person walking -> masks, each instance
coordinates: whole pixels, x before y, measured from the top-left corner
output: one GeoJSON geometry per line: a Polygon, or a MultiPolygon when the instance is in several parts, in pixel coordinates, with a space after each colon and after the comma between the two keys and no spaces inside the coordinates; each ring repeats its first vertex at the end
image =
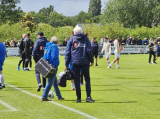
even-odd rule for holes
{"type": "MultiPolygon", "coordinates": [[[[36,34],[38,38],[35,43],[33,50],[33,58],[36,64],[44,55],[44,50],[46,46],[46,43],[49,42],[44,36],[43,38],[44,34],[44,33],[40,31],[41,32],[39,32],[36,34]]],[[[35,73],[38,85],[37,91],[41,91],[40,90],[42,87],[40,76],[40,73],[36,70],[35,69],[35,73]]],[[[42,77],[43,81],[43,90],[45,88],[46,82],[46,78],[42,77]]]]}
{"type": "Polygon", "coordinates": [[[46,43],[45,54],[43,58],[46,60],[57,69],[56,70],[51,76],[51,77],[48,78],[47,84],[43,92],[42,99],[40,100],[45,101],[52,101],[48,99],[47,100],[48,94],[52,86],[54,87],[54,90],[56,94],[58,100],[64,100],[64,99],[61,95],[60,91],[58,87],[56,74],[57,74],[59,63],[59,51],[57,46],[58,40],[58,38],[57,37],[53,37],[52,36],[51,41],[46,43]]]}
{"type": "Polygon", "coordinates": [[[155,59],[156,61],[156,57],[155,54],[153,50],[154,50],[154,46],[156,43],[156,41],[153,42],[152,42],[148,45],[149,51],[149,60],[148,64],[151,64],[151,60],[153,54],[154,58],[153,56],[153,62],[152,63],[155,64],[156,64],[155,59]]]}
{"type": "Polygon", "coordinates": [[[86,91],[87,95],[86,102],[94,102],[96,101],[91,98],[91,93],[90,76],[90,71],[89,73],[90,64],[90,62],[92,67],[93,65],[93,55],[92,51],[91,44],[86,34],[81,33],[83,32],[81,28],[77,26],[74,29],[74,35],[68,42],[68,44],[66,48],[65,65],[65,69],[68,69],[70,60],[73,67],[73,71],[75,84],[77,99],[77,103],[81,103],[81,96],[80,79],[80,71],[82,67],[82,71],[85,78],[86,86],[86,91]]]}
{"type": "Polygon", "coordinates": [[[92,43],[94,46],[93,58],[94,56],[96,60],[95,63],[96,61],[96,66],[98,66],[97,62],[98,52],[99,46],[98,42],[97,42],[95,37],[92,38],[92,43]]]}

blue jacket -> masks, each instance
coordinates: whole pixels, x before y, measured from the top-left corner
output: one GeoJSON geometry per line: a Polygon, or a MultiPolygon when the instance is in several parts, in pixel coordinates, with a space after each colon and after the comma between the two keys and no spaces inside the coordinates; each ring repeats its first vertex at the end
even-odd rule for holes
{"type": "Polygon", "coordinates": [[[40,39],[39,37],[35,43],[33,50],[33,58],[36,62],[40,60],[44,55],[44,50],[46,46],[46,42],[50,42],[44,37],[40,37],[40,39]]]}
{"type": "Polygon", "coordinates": [[[59,51],[57,45],[52,42],[48,42],[47,44],[46,42],[45,55],[42,57],[45,59],[51,64],[55,66],[57,68],[59,64],[59,51]]]}
{"type": "Polygon", "coordinates": [[[158,45],[157,44],[156,50],[156,54],[160,56],[160,46],[158,45]]]}
{"type": "Polygon", "coordinates": [[[147,40],[143,40],[142,43],[144,45],[148,45],[148,42],[147,40]],[[147,44],[145,44],[146,42],[147,44]]]}
{"type": "Polygon", "coordinates": [[[4,61],[5,59],[5,47],[3,43],[1,41],[0,44],[0,61],[4,61]]]}
{"type": "Polygon", "coordinates": [[[93,55],[92,51],[91,44],[87,36],[82,33],[78,33],[72,37],[71,38],[68,42],[68,44],[66,48],[65,66],[68,67],[70,60],[71,62],[71,64],[74,65],[89,65],[91,61],[92,64],[93,62],[93,55]]]}

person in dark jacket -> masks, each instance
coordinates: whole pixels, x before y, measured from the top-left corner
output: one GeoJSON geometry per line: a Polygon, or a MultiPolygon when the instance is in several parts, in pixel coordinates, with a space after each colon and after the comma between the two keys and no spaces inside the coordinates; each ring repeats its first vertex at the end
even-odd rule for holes
{"type": "Polygon", "coordinates": [[[67,46],[67,39],[65,37],[65,40],[63,42],[63,46],[67,46]]]}
{"type": "Polygon", "coordinates": [[[28,67],[28,65],[30,57],[30,46],[31,48],[30,41],[31,41],[29,37],[30,37],[30,33],[27,33],[27,35],[23,41],[24,50],[25,58],[25,66],[24,71],[30,71],[28,67]]]}
{"type": "Polygon", "coordinates": [[[131,36],[127,36],[127,40],[126,43],[127,45],[131,45],[131,40],[133,40],[129,37],[131,36]]]}
{"type": "MultiPolygon", "coordinates": [[[[44,55],[44,50],[46,46],[46,43],[49,42],[45,37],[42,36],[44,36],[43,32],[39,31],[41,32],[39,32],[36,34],[38,38],[35,43],[33,50],[33,58],[35,61],[36,64],[44,55]]],[[[38,86],[37,91],[41,91],[40,90],[42,86],[40,76],[40,74],[36,69],[35,72],[37,80],[38,86]]],[[[42,77],[43,79],[43,90],[45,88],[46,82],[46,78],[42,77]]]]}
{"type": "Polygon", "coordinates": [[[156,55],[156,61],[159,56],[160,58],[160,42],[158,42],[156,48],[156,53],[157,57],[156,55]]]}
{"type": "Polygon", "coordinates": [[[2,67],[5,60],[5,47],[3,43],[1,41],[0,43],[0,89],[5,88],[4,79],[3,73],[2,72],[3,68],[2,67]]]}
{"type": "Polygon", "coordinates": [[[18,64],[17,69],[19,72],[20,70],[20,66],[23,61],[23,65],[22,68],[23,66],[22,71],[24,71],[24,69],[25,65],[24,67],[25,63],[25,57],[24,50],[23,41],[26,36],[26,34],[23,34],[22,36],[22,40],[21,38],[19,45],[18,43],[20,57],[21,58],[18,64]]]}
{"type": "Polygon", "coordinates": [[[48,78],[47,84],[44,90],[42,97],[42,101],[52,101],[48,99],[47,100],[48,94],[52,86],[54,87],[54,90],[56,94],[58,100],[64,100],[64,99],[61,95],[60,91],[58,87],[57,81],[57,77],[56,76],[59,64],[59,51],[57,46],[58,40],[58,38],[56,37],[52,37],[51,40],[51,42],[47,42],[46,45],[45,52],[46,52],[44,56],[42,57],[46,60],[57,69],[56,70],[51,76],[51,77],[48,78]]]}
{"type": "Polygon", "coordinates": [[[142,45],[142,39],[141,41],[140,37],[138,37],[137,44],[138,45],[142,45]]]}
{"type": "Polygon", "coordinates": [[[115,45],[113,43],[113,41],[111,37],[109,41],[111,44],[111,45],[115,45]]]}
{"type": "Polygon", "coordinates": [[[125,38],[124,40],[124,36],[123,38],[122,36],[121,45],[125,45],[126,43],[125,38]]]}
{"type": "Polygon", "coordinates": [[[10,42],[9,44],[8,40],[5,41],[5,46],[8,47],[10,47],[10,42]]]}
{"type": "Polygon", "coordinates": [[[148,42],[146,37],[142,42],[143,45],[148,45],[148,42]]]}
{"type": "Polygon", "coordinates": [[[17,47],[17,42],[15,38],[14,39],[13,44],[14,42],[14,47],[17,47]]]}
{"type": "Polygon", "coordinates": [[[99,46],[98,42],[97,42],[95,37],[92,38],[92,43],[94,46],[93,58],[94,56],[96,60],[96,66],[98,66],[97,62],[98,52],[99,46]]]}
{"type": "Polygon", "coordinates": [[[149,50],[149,60],[148,64],[151,64],[150,60],[151,62],[152,54],[154,56],[153,61],[153,62],[151,63],[156,64],[155,60],[156,60],[155,54],[153,50],[154,50],[154,46],[156,43],[156,41],[154,41],[154,42],[149,44],[148,46],[149,50]]]}
{"type": "Polygon", "coordinates": [[[134,37],[132,37],[131,44],[132,45],[136,45],[136,41],[134,37]]]}
{"type": "MultiPolygon", "coordinates": [[[[34,44],[34,42],[30,39],[30,57],[29,61],[30,65],[30,71],[32,68],[32,55],[34,44]]],[[[30,38],[30,36],[28,37],[30,38]]]]}
{"type": "Polygon", "coordinates": [[[90,62],[92,67],[93,65],[93,55],[92,51],[91,44],[88,38],[85,34],[82,33],[82,29],[80,27],[76,26],[74,29],[74,35],[68,42],[68,44],[66,48],[65,65],[65,69],[68,69],[70,60],[73,67],[73,71],[75,84],[76,90],[77,99],[77,103],[80,103],[81,101],[81,97],[80,80],[80,70],[82,67],[82,71],[85,78],[86,84],[86,89],[87,95],[86,102],[95,102],[91,97],[91,91],[90,78],[90,74],[89,72],[90,62]]]}

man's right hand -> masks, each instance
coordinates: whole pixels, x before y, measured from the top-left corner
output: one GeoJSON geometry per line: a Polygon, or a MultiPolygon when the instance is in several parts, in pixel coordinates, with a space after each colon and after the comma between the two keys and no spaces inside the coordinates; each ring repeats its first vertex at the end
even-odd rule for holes
{"type": "Polygon", "coordinates": [[[24,54],[24,51],[22,51],[22,54],[24,54]]]}
{"type": "Polygon", "coordinates": [[[95,63],[91,63],[91,66],[95,65],[93,64],[95,63]]]}

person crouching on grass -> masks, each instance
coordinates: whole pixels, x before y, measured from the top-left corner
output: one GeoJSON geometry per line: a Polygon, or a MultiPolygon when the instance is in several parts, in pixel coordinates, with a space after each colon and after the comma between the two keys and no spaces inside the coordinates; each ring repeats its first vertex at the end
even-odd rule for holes
{"type": "Polygon", "coordinates": [[[108,40],[107,39],[109,38],[105,37],[104,38],[104,42],[103,47],[101,52],[102,54],[104,50],[105,52],[105,57],[107,61],[108,65],[108,68],[110,68],[110,63],[109,59],[111,52],[111,43],[106,41],[108,40]]]}
{"type": "Polygon", "coordinates": [[[156,42],[155,40],[152,44],[152,42],[148,45],[149,51],[149,63],[147,64],[151,64],[150,62],[153,54],[154,57],[153,60],[154,61],[151,63],[155,64],[156,64],[155,59],[156,61],[155,56],[155,54],[153,50],[154,50],[154,46],[156,43],[156,42]]]}
{"type": "Polygon", "coordinates": [[[160,58],[160,42],[158,42],[158,44],[156,48],[156,55],[157,53],[156,59],[156,61],[159,56],[160,58]]]}
{"type": "Polygon", "coordinates": [[[117,62],[117,69],[121,68],[119,67],[119,63],[120,54],[119,41],[119,36],[116,36],[115,38],[114,45],[115,51],[114,49],[115,57],[116,59],[110,64],[110,68],[114,68],[113,67],[112,65],[116,62],[117,62]]]}
{"type": "Polygon", "coordinates": [[[55,66],[56,70],[52,75],[52,76],[48,78],[48,81],[43,93],[42,98],[41,100],[44,101],[52,101],[48,99],[47,100],[48,94],[52,86],[54,87],[54,90],[59,101],[60,100],[64,100],[64,99],[61,95],[60,91],[58,87],[56,74],[57,74],[58,67],[59,63],[59,52],[58,48],[56,44],[58,43],[58,38],[56,37],[52,37],[50,42],[46,43],[46,47],[45,49],[46,53],[43,58],[49,62],[50,64],[55,66]]]}

